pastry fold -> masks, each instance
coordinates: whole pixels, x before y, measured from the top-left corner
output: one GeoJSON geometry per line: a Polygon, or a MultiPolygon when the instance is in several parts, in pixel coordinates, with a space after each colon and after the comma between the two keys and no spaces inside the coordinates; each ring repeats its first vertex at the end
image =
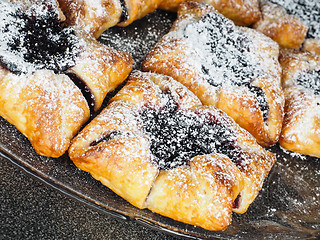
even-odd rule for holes
{"type": "Polygon", "coordinates": [[[143,70],[167,75],[172,77],[186,86],[201,100],[203,104],[216,106],[224,111],[229,115],[242,127],[249,131],[257,139],[258,143],[264,146],[270,146],[276,143],[279,137],[282,125],[284,100],[280,82],[281,68],[278,61],[279,49],[277,44],[269,38],[252,29],[237,26],[217,12],[211,6],[199,3],[187,2],[181,4],[178,13],[178,18],[171,29],[147,55],[142,65],[143,70]]]}
{"type": "Polygon", "coordinates": [[[6,74],[0,81],[0,115],[13,125],[29,139],[37,153],[41,155],[56,157],[60,156],[68,149],[71,139],[79,130],[89,117],[90,113],[88,105],[80,91],[67,76],[56,74],[48,70],[39,70],[33,74],[20,76],[10,73],[6,74]]]}
{"type": "Polygon", "coordinates": [[[320,57],[311,53],[306,52],[287,50],[283,50],[280,58],[280,62],[283,68],[282,83],[286,100],[285,109],[285,115],[284,122],[279,142],[282,147],[291,151],[311,156],[320,157],[320,80],[320,57]]]}
{"type": "Polygon", "coordinates": [[[96,179],[138,208],[147,208],[155,212],[182,222],[199,226],[209,230],[223,230],[231,223],[232,211],[244,213],[250,204],[254,200],[262,186],[264,180],[275,161],[275,156],[258,145],[253,137],[240,127],[229,117],[221,111],[211,106],[203,106],[198,98],[183,85],[164,75],[134,71],[129,77],[126,84],[110,101],[109,105],[82,130],[74,139],[69,151],[70,158],[78,168],[88,172],[96,179]],[[209,137],[212,132],[216,132],[217,136],[209,137]],[[195,138],[189,144],[190,138],[195,138]],[[209,145],[211,150],[205,150],[209,145]]]}

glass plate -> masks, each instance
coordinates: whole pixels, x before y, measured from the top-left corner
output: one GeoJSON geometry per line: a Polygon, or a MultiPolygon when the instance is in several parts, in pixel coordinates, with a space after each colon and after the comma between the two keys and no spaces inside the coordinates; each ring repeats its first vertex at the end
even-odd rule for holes
{"type": "MultiPolygon", "coordinates": [[[[217,232],[208,231],[198,227],[181,223],[154,213],[148,210],[141,210],[133,206],[94,179],[87,173],[76,168],[66,154],[57,159],[49,158],[37,155],[26,138],[4,119],[0,118],[0,154],[28,172],[61,191],[97,209],[124,220],[133,220],[154,229],[178,236],[193,239],[201,238],[207,239],[315,239],[320,236],[320,159],[303,156],[287,152],[276,146],[270,149],[279,159],[271,171],[259,195],[244,215],[234,214],[232,223],[225,231],[217,232]]],[[[115,27],[106,31],[99,40],[105,44],[117,49],[131,52],[134,59],[134,68],[139,69],[145,54],[151,49],[161,36],[168,32],[172,23],[176,18],[175,14],[168,13],[161,11],[157,11],[125,28],[115,27]]],[[[112,96],[112,92],[108,97],[112,96]]]]}

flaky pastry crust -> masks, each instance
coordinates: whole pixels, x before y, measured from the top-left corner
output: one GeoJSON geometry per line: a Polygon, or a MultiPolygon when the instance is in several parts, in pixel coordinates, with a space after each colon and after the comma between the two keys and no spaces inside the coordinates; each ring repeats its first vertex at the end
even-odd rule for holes
{"type": "Polygon", "coordinates": [[[90,111],[87,103],[80,91],[67,76],[54,74],[52,71],[42,70],[29,75],[18,76],[8,71],[2,78],[0,82],[0,115],[13,125],[29,139],[38,154],[47,156],[58,157],[62,155],[68,148],[73,137],[79,130],[89,117],[90,111]]]}
{"type": "Polygon", "coordinates": [[[84,123],[89,119],[90,113],[96,111],[100,108],[107,93],[113,90],[127,78],[132,68],[132,59],[130,54],[114,50],[99,43],[93,37],[87,36],[81,31],[69,28],[66,32],[60,25],[63,19],[59,14],[60,12],[55,1],[44,1],[40,0],[20,1],[16,0],[12,3],[1,3],[1,13],[8,14],[8,21],[19,29],[6,29],[6,23],[1,25],[1,62],[0,81],[1,86],[0,101],[0,115],[17,127],[18,130],[28,138],[38,154],[51,157],[59,157],[68,149],[71,140],[76,134],[84,123]],[[20,46],[15,46],[17,53],[13,54],[10,48],[16,37],[20,37],[20,46]],[[36,47],[44,44],[37,42],[37,38],[48,44],[48,50],[36,47]],[[22,8],[33,17],[27,15],[20,19],[18,13],[22,8]],[[35,32],[41,36],[33,36],[31,45],[29,35],[35,32]],[[59,47],[55,45],[60,35],[63,34],[59,42],[59,47]],[[20,29],[21,21],[25,21],[25,27],[20,29]],[[56,52],[64,48],[66,52],[56,52]],[[51,29],[41,29],[47,26],[51,29]],[[32,56],[27,59],[22,56],[32,56]],[[20,3],[26,3],[23,7],[20,3]],[[27,35],[22,31],[28,31],[27,35]],[[33,23],[40,25],[36,27],[33,23]],[[50,55],[54,51],[54,56],[50,55]]]}
{"type": "Polygon", "coordinates": [[[319,80],[320,76],[320,57],[308,52],[301,52],[297,51],[283,50],[280,58],[280,62],[283,68],[282,83],[284,90],[286,100],[285,109],[285,115],[283,127],[279,142],[282,147],[291,151],[311,156],[320,157],[320,98],[319,94],[320,90],[319,80]],[[309,78],[305,78],[303,74],[307,74],[309,72],[311,75],[309,78]],[[312,82],[312,75],[315,77],[315,82],[312,82]]]}
{"type": "Polygon", "coordinates": [[[241,128],[230,118],[221,111],[213,107],[207,106],[202,106],[200,100],[182,85],[171,78],[163,75],[134,71],[130,76],[127,83],[111,101],[109,105],[90,123],[84,128],[74,140],[69,150],[69,156],[76,166],[89,173],[98,180],[135,206],[139,208],[147,208],[155,212],[182,222],[199,226],[209,230],[223,230],[231,223],[232,210],[243,214],[257,195],[262,186],[264,180],[275,161],[274,155],[268,152],[258,145],[253,137],[241,128]],[[152,146],[152,137],[145,129],[151,126],[144,126],[143,111],[153,109],[165,109],[163,94],[169,94],[178,107],[177,111],[206,116],[222,125],[235,134],[235,143],[239,148],[243,158],[236,158],[232,160],[225,154],[213,152],[209,154],[195,156],[183,163],[174,167],[161,168],[161,162],[156,161],[152,146]]]}

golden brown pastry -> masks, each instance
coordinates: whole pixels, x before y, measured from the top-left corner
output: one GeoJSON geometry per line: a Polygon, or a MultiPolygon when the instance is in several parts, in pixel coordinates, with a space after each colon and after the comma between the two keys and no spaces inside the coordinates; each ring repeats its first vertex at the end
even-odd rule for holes
{"type": "Polygon", "coordinates": [[[216,106],[228,114],[241,126],[250,132],[257,139],[258,143],[264,146],[270,146],[277,142],[281,130],[282,124],[284,99],[280,84],[281,69],[278,60],[278,45],[269,38],[251,28],[237,27],[232,22],[215,11],[211,6],[199,3],[187,2],[180,5],[177,20],[168,34],[164,36],[147,56],[142,66],[143,70],[164,74],[172,77],[186,86],[201,100],[203,104],[216,106]]]}
{"type": "Polygon", "coordinates": [[[66,75],[54,74],[53,71],[45,70],[40,70],[32,74],[19,76],[9,72],[0,82],[0,115],[12,124],[29,139],[38,154],[47,156],[58,157],[62,155],[68,148],[72,138],[89,117],[90,112],[86,101],[81,92],[66,75]]]}
{"type": "Polygon", "coordinates": [[[284,8],[276,4],[271,3],[267,1],[261,1],[261,8],[262,16],[260,20],[253,25],[253,28],[261,32],[275,41],[283,48],[290,48],[299,49],[303,42],[307,33],[308,29],[307,25],[297,16],[288,14],[284,8]]]}
{"type": "MultiPolygon", "coordinates": [[[[261,16],[258,0],[196,0],[193,2],[200,2],[212,5],[214,8],[228,18],[234,21],[238,25],[247,26],[251,25],[259,20],[261,16]]],[[[188,0],[163,0],[159,6],[159,8],[172,11],[177,11],[179,4],[188,0]]]]}
{"type": "Polygon", "coordinates": [[[250,204],[254,200],[262,186],[264,180],[275,161],[275,156],[258,145],[253,137],[240,127],[229,117],[221,111],[212,106],[202,106],[200,100],[185,87],[168,76],[157,74],[134,71],[130,76],[125,86],[111,99],[110,104],[75,137],[69,151],[69,156],[76,166],[89,173],[98,180],[135,206],[139,208],[147,208],[155,212],[182,222],[199,226],[209,230],[223,230],[231,223],[232,210],[239,213],[244,213],[250,204]]]}
{"type": "Polygon", "coordinates": [[[48,2],[23,6],[17,1],[13,4],[4,0],[0,5],[0,63],[1,67],[0,76],[0,115],[18,128],[31,142],[37,153],[46,156],[59,157],[68,149],[71,139],[88,119],[90,114],[89,108],[94,111],[99,109],[106,94],[120,84],[130,72],[132,67],[132,59],[128,54],[119,52],[108,48],[88,37],[84,37],[80,31],[76,31],[71,28],[62,28],[59,13],[54,4],[48,2]]]}
{"type": "Polygon", "coordinates": [[[320,157],[320,57],[311,53],[286,50],[283,50],[280,58],[280,62],[283,68],[283,74],[282,78],[284,91],[286,100],[284,124],[279,142],[282,147],[291,151],[317,157],[320,157]]]}
{"type": "Polygon", "coordinates": [[[97,38],[107,29],[118,24],[121,26],[127,26],[135,20],[139,19],[151,12],[155,10],[160,2],[160,0],[106,0],[98,1],[83,0],[79,1],[73,0],[58,0],[61,8],[67,19],[66,23],[81,29],[83,29],[92,34],[97,38]]]}

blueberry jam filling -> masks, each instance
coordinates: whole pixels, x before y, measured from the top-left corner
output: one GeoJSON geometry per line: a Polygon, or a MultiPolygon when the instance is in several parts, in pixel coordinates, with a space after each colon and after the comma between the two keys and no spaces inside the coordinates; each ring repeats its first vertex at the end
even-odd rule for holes
{"type": "Polygon", "coordinates": [[[129,18],[128,8],[127,8],[125,0],[120,0],[121,8],[122,10],[119,22],[120,23],[127,21],[129,18]]]}
{"type": "Polygon", "coordinates": [[[246,86],[256,99],[263,114],[264,122],[268,119],[269,108],[264,91],[260,88],[251,84],[257,78],[266,74],[253,54],[252,43],[251,39],[247,37],[245,33],[241,31],[228,19],[217,13],[210,12],[202,17],[200,21],[187,25],[183,31],[183,36],[188,45],[195,49],[196,56],[200,63],[200,70],[203,77],[207,80],[209,84],[215,87],[228,86],[246,86]]]}
{"type": "Polygon", "coordinates": [[[168,94],[164,94],[164,98],[169,99],[163,107],[153,109],[149,108],[145,108],[140,114],[145,131],[150,140],[150,148],[154,160],[160,169],[170,169],[187,164],[189,160],[196,156],[201,155],[215,153],[219,153],[227,155],[235,164],[239,164],[245,157],[239,146],[237,146],[236,138],[234,134],[230,129],[223,125],[221,121],[214,116],[203,113],[198,113],[187,110],[179,110],[178,105],[168,94]]]}
{"type": "Polygon", "coordinates": [[[256,86],[251,85],[253,84],[248,84],[247,86],[250,91],[254,96],[258,103],[260,109],[263,115],[264,122],[268,120],[269,112],[269,106],[267,101],[265,92],[260,88],[256,86]]]}
{"type": "Polygon", "coordinates": [[[87,102],[90,109],[90,112],[93,113],[94,111],[95,103],[95,99],[94,95],[90,89],[83,80],[76,75],[77,74],[71,73],[66,73],[66,74],[80,90],[81,90],[82,94],[85,98],[87,102]]]}
{"type": "Polygon", "coordinates": [[[316,70],[312,70],[304,72],[300,74],[296,77],[296,83],[301,86],[308,89],[310,91],[314,94],[316,95],[320,95],[320,69],[316,70]]]}
{"type": "Polygon", "coordinates": [[[0,30],[1,37],[0,42],[0,62],[2,66],[17,74],[32,72],[41,69],[48,69],[56,72],[63,72],[75,64],[75,58],[79,51],[78,45],[79,41],[72,28],[62,28],[56,10],[49,4],[44,4],[40,6],[23,11],[19,8],[2,2],[0,8],[1,17],[0,30]]]}
{"type": "Polygon", "coordinates": [[[128,132],[118,131],[120,130],[115,130],[110,133],[102,137],[101,138],[90,143],[90,146],[95,146],[102,142],[107,142],[117,137],[122,137],[120,136],[128,135],[128,132]]]}

